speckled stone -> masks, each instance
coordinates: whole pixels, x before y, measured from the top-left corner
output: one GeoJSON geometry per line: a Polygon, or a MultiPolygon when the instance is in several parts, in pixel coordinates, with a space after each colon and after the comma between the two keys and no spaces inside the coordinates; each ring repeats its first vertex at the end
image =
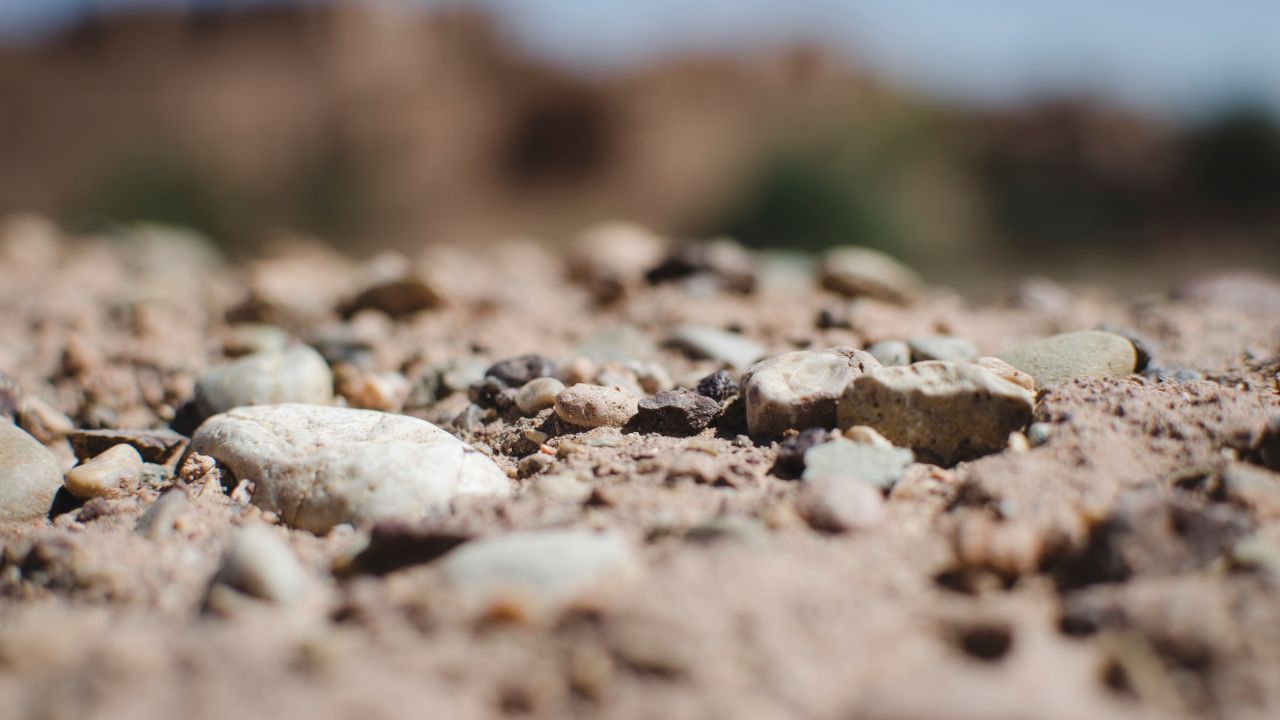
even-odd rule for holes
{"type": "Polygon", "coordinates": [[[1123,377],[1133,373],[1137,362],[1137,354],[1132,343],[1123,336],[1103,331],[1090,330],[1056,335],[1014,346],[996,356],[1032,376],[1038,389],[1048,387],[1079,378],[1108,378],[1123,377]]]}

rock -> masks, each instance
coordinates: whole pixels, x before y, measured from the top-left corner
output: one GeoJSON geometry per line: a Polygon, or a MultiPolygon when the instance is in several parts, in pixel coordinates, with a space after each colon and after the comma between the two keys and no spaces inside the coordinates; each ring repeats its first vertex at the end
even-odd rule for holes
{"type": "Polygon", "coordinates": [[[21,394],[17,382],[0,371],[0,420],[6,419],[12,421],[18,409],[21,394]]]}
{"type": "Polygon", "coordinates": [[[1029,444],[1033,447],[1037,447],[1046,443],[1051,437],[1053,427],[1050,423],[1044,422],[1033,422],[1028,427],[1026,435],[1029,444]]]}
{"type": "Polygon", "coordinates": [[[1005,449],[1010,433],[1023,427],[1030,421],[1034,405],[1034,394],[975,364],[930,361],[901,367],[882,367],[863,374],[851,383],[839,401],[838,422],[841,429],[861,424],[873,427],[897,446],[906,447],[948,464],[1005,449]]]}
{"type": "Polygon", "coordinates": [[[780,443],[772,472],[776,475],[785,479],[795,479],[800,477],[805,468],[805,455],[810,449],[827,440],[830,434],[826,428],[809,428],[795,435],[787,438],[780,443]]]}
{"type": "Polygon", "coordinates": [[[485,373],[486,377],[495,378],[509,388],[518,388],[535,379],[543,377],[554,377],[557,372],[556,364],[547,357],[536,354],[527,354],[503,360],[490,366],[485,373]]]}
{"type": "Polygon", "coordinates": [[[895,447],[890,441],[873,428],[866,426],[859,425],[850,427],[843,432],[845,438],[857,443],[871,445],[883,448],[891,448],[895,447]]]}
{"type": "Polygon", "coordinates": [[[484,377],[481,381],[471,386],[468,390],[468,396],[471,401],[482,408],[494,408],[500,411],[505,411],[515,404],[518,391],[508,386],[502,381],[494,377],[484,377]]]}
{"type": "Polygon", "coordinates": [[[214,457],[238,479],[255,483],[252,501],[257,507],[276,513],[289,525],[322,534],[341,522],[358,526],[389,518],[413,519],[444,511],[455,497],[466,495],[508,495],[511,486],[505,474],[490,459],[433,424],[415,418],[362,410],[293,404],[239,408],[207,420],[192,439],[192,451],[214,457]]]}
{"type": "Polygon", "coordinates": [[[634,396],[618,388],[583,384],[576,384],[562,391],[557,397],[554,405],[556,414],[563,421],[573,425],[590,428],[603,426],[622,427],[639,411],[637,401],[634,396]]]}
{"type": "Polygon", "coordinates": [[[620,222],[608,222],[589,227],[583,231],[570,247],[566,256],[571,278],[584,284],[597,301],[608,302],[620,298],[643,281],[644,273],[660,261],[666,253],[667,241],[646,228],[635,224],[620,222]]]}
{"type": "Polygon", "coordinates": [[[308,585],[307,575],[291,549],[269,528],[259,525],[248,525],[237,531],[223,557],[221,565],[213,579],[213,585],[226,587],[255,598],[278,604],[290,604],[302,597],[308,585]]]}
{"type": "Polygon", "coordinates": [[[34,395],[25,395],[20,400],[16,417],[16,424],[42,443],[48,445],[63,439],[76,429],[75,423],[65,414],[34,395]]]}
{"type": "Polygon", "coordinates": [[[378,372],[359,369],[349,364],[343,363],[336,366],[333,372],[338,395],[344,399],[350,407],[388,412],[398,412],[404,407],[412,389],[408,380],[398,372],[392,371],[378,372]]]}
{"type": "Polygon", "coordinates": [[[978,357],[978,352],[975,346],[967,339],[958,337],[941,335],[912,338],[908,342],[913,362],[936,360],[955,362],[971,361],[978,357]]]}
{"type": "Polygon", "coordinates": [[[685,389],[664,391],[642,399],[638,403],[638,412],[630,423],[639,432],[651,432],[675,436],[695,435],[707,427],[721,412],[720,402],[685,389]]]}
{"type": "Polygon", "coordinates": [[[1131,342],[1122,336],[1113,333],[1091,330],[1056,335],[1011,347],[996,356],[1034,377],[1037,389],[1059,384],[1078,378],[1108,378],[1123,377],[1135,372],[1137,354],[1131,342]]]}
{"type": "Polygon", "coordinates": [[[671,343],[697,358],[714,360],[735,368],[746,368],[764,356],[764,348],[750,339],[738,334],[712,327],[686,324],[675,328],[670,338],[671,343]]]}
{"type": "Polygon", "coordinates": [[[73,468],[65,476],[65,487],[72,496],[84,500],[96,497],[112,499],[122,497],[136,491],[143,468],[143,460],[134,448],[126,444],[119,444],[113,446],[96,457],[73,468]]]}
{"type": "Polygon", "coordinates": [[[906,468],[914,459],[912,451],[906,448],[894,447],[885,447],[838,438],[812,447],[804,454],[805,469],[800,479],[809,481],[825,478],[836,478],[849,481],[860,481],[888,490],[901,477],[906,468]]]}
{"type": "Polygon", "coordinates": [[[697,384],[695,391],[699,394],[717,401],[722,402],[739,394],[739,387],[726,370],[719,370],[700,379],[697,384]]]}
{"type": "Polygon", "coordinates": [[[513,533],[469,542],[447,555],[440,564],[444,577],[466,597],[482,607],[513,600],[529,603],[536,610],[550,610],[574,599],[593,587],[633,575],[639,571],[639,563],[632,548],[620,534],[575,530],[556,530],[513,533]]]}
{"type": "Polygon", "coordinates": [[[884,253],[864,247],[845,246],[831,250],[824,256],[821,266],[821,281],[825,288],[849,296],[866,296],[897,303],[905,302],[921,294],[924,284],[919,275],[912,269],[884,253]]]}
{"type": "Polygon", "coordinates": [[[150,539],[157,539],[165,536],[172,532],[176,525],[179,517],[186,511],[190,504],[186,491],[180,488],[173,488],[161,494],[148,510],[140,517],[135,527],[136,532],[150,539]]]}
{"type": "Polygon", "coordinates": [[[867,352],[877,359],[882,365],[891,366],[908,365],[911,361],[912,351],[907,342],[899,340],[884,340],[873,344],[867,348],[867,352]]]}
{"type": "Polygon", "coordinates": [[[374,309],[396,318],[437,307],[444,303],[444,298],[440,290],[433,286],[427,279],[413,275],[403,277],[382,279],[364,288],[353,298],[342,306],[343,315],[349,317],[362,310],[374,309]]]}
{"type": "Polygon", "coordinates": [[[327,405],[333,401],[333,379],[328,365],[319,353],[306,345],[281,353],[268,353],[249,356],[205,373],[196,384],[195,395],[199,410],[207,417],[242,406],[282,403],[297,403],[327,405]]]}
{"type": "Polygon", "coordinates": [[[527,416],[532,416],[547,408],[553,407],[559,393],[565,389],[565,385],[553,377],[541,377],[532,380],[521,386],[515,397],[515,403],[523,414],[527,416]]]}
{"type": "Polygon", "coordinates": [[[776,436],[790,428],[835,427],[837,401],[849,382],[867,370],[879,366],[878,361],[866,352],[844,348],[831,348],[820,351],[794,351],[765,360],[752,367],[743,377],[742,386],[745,399],[749,432],[755,436],[776,436]]]}
{"type": "Polygon", "coordinates": [[[55,496],[62,484],[62,474],[56,457],[33,437],[6,420],[0,419],[0,521],[26,521],[45,518],[50,511],[55,496]]]}
{"type": "Polygon", "coordinates": [[[803,483],[796,501],[796,509],[809,525],[817,530],[839,533],[873,528],[883,522],[885,515],[883,493],[872,485],[839,477],[825,476],[803,483]]]}
{"type": "Polygon", "coordinates": [[[717,285],[736,292],[749,293],[754,290],[756,283],[756,265],[754,256],[740,245],[728,239],[722,238],[707,242],[685,242],[676,247],[660,264],[648,271],[645,278],[652,284],[689,279],[695,276],[702,276],[710,279],[717,285]]]}
{"type": "Polygon", "coordinates": [[[1035,391],[1035,381],[1030,375],[1018,369],[1001,359],[992,357],[982,357],[977,359],[975,363],[999,377],[1029,391],[1035,391]]]}
{"type": "Polygon", "coordinates": [[[143,461],[163,465],[167,464],[176,459],[186,447],[187,438],[170,430],[77,430],[72,432],[68,438],[78,460],[83,461],[95,457],[117,445],[128,445],[136,451],[143,461]]]}

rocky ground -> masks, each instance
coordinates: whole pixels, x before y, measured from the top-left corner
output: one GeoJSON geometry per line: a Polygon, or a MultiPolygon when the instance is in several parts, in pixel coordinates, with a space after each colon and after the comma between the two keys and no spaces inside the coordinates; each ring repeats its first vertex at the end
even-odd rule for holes
{"type": "Polygon", "coordinates": [[[1201,277],[1165,294],[1132,298],[1029,280],[977,306],[873,252],[843,247],[817,260],[746,252],[728,242],[677,246],[630,225],[591,228],[560,257],[528,241],[354,261],[300,240],[234,266],[180,231],[138,226],[108,238],[68,238],[37,218],[12,218],[0,233],[0,699],[4,717],[384,717],[939,718],[1278,717],[1280,705],[1280,281],[1244,274],[1201,277]]]}

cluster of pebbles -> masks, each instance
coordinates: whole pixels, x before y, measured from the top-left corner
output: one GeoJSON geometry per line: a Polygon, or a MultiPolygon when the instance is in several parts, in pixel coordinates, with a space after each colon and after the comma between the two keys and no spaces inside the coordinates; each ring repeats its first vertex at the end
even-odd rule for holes
{"type": "Polygon", "coordinates": [[[44,220],[10,218],[0,236],[0,622],[0,701],[36,716],[92,710],[97,696],[47,697],[45,688],[70,677],[147,715],[203,702],[196,715],[252,711],[265,693],[326,718],[353,706],[395,715],[408,703],[457,715],[598,713],[618,716],[991,717],[1268,716],[1280,707],[1280,284],[1258,276],[1211,277],[1132,302],[1035,279],[982,306],[930,285],[898,260],[865,247],[839,247],[818,258],[747,251],[727,240],[677,243],[630,224],[590,227],[558,257],[536,243],[511,241],[479,253],[443,247],[354,261],[310,242],[288,239],[259,258],[230,266],[193,235],[144,225],[108,237],[68,238],[44,220]],[[118,654],[168,678],[161,688],[104,669],[118,654]],[[179,675],[190,666],[212,668],[197,700],[179,675]]]}

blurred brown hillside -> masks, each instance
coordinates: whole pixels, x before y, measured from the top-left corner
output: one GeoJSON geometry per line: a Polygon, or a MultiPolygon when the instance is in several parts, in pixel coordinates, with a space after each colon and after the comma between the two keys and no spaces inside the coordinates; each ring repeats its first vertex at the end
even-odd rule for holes
{"type": "Polygon", "coordinates": [[[339,3],[187,14],[114,15],[97,18],[46,44],[0,52],[0,211],[37,210],[84,229],[143,217],[197,226],[233,248],[252,248],[265,231],[283,227],[313,233],[358,250],[433,242],[478,242],[513,233],[561,240],[586,223],[609,217],[629,217],[677,234],[731,233],[752,244],[808,246],[851,240],[885,247],[927,266],[952,266],[958,257],[1129,252],[1194,245],[1207,234],[1255,253],[1274,243],[1280,215],[1280,142],[1270,119],[1241,112],[1186,130],[1080,102],[1051,103],[1017,110],[955,109],[900,94],[819,48],[760,49],[728,56],[685,56],[602,78],[550,66],[529,58],[482,14],[456,11],[420,15],[339,3]]]}

